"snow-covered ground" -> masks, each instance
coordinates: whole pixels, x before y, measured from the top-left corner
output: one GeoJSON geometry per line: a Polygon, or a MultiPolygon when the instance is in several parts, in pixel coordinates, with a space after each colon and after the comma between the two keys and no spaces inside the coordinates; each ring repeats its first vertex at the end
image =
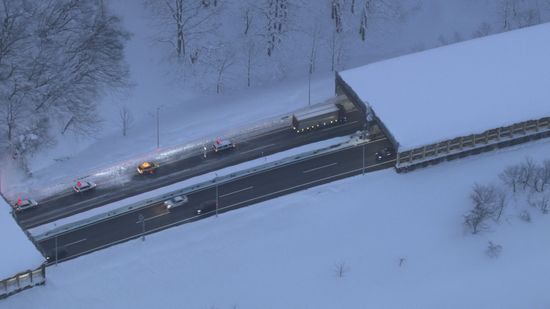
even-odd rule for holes
{"type": "MultiPolygon", "coordinates": [[[[6,279],[26,270],[33,270],[39,267],[45,260],[34,245],[13,219],[8,211],[12,208],[0,196],[0,209],[2,209],[0,216],[0,244],[2,247],[2,252],[0,260],[0,280],[6,279]]],[[[0,302],[0,307],[2,306],[0,302]]]]}
{"type": "Polygon", "coordinates": [[[375,63],[341,72],[341,76],[355,91],[364,102],[368,102],[399,144],[400,150],[403,151],[443,141],[521,122],[550,116],[550,73],[547,69],[547,56],[550,52],[550,43],[546,39],[550,34],[550,24],[543,24],[468,41],[375,63]]]}
{"type": "Polygon", "coordinates": [[[536,142],[438,165],[406,174],[397,174],[392,170],[379,171],[310,189],[148,236],[145,241],[135,240],[48,268],[48,283],[45,287],[32,289],[2,302],[4,308],[35,307],[62,308],[66,307],[91,308],[285,308],[485,308],[548,308],[550,304],[548,289],[550,282],[550,216],[523,204],[520,198],[509,204],[500,223],[490,223],[491,229],[474,236],[463,228],[463,214],[472,208],[469,194],[473,184],[499,183],[498,174],[507,166],[521,162],[527,155],[539,162],[550,154],[550,140],[536,142]],[[485,252],[489,240],[503,247],[499,258],[490,258],[485,252]],[[522,208],[530,210],[532,221],[528,224],[517,217],[522,208]],[[337,276],[337,267],[343,263],[343,277],[337,276]]]}

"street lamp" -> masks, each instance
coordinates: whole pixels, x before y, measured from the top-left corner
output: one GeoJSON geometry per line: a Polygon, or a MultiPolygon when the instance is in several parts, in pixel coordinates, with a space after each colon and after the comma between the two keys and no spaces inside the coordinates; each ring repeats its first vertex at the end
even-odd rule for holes
{"type": "Polygon", "coordinates": [[[156,110],[156,119],[157,137],[157,149],[161,148],[160,147],[160,131],[159,133],[160,128],[160,124],[159,117],[160,107],[157,107],[156,110]]]}
{"type": "Polygon", "coordinates": [[[146,240],[145,239],[145,220],[144,216],[140,213],[139,215],[138,213],[138,223],[139,221],[142,225],[142,241],[146,240]]]}
{"type": "Polygon", "coordinates": [[[57,267],[58,263],[58,237],[56,234],[55,241],[55,264],[57,267]]]}
{"type": "Polygon", "coordinates": [[[363,144],[362,151],[362,175],[366,174],[365,173],[365,148],[366,144],[363,144]]]}
{"type": "Polygon", "coordinates": [[[218,175],[219,174],[215,173],[215,183],[216,201],[216,206],[215,215],[217,218],[218,214],[219,201],[218,182],[218,175]]]}

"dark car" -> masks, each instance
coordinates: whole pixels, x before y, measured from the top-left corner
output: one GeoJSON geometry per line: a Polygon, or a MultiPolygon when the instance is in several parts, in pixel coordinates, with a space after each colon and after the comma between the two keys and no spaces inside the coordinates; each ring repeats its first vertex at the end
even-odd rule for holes
{"type": "Polygon", "coordinates": [[[376,151],[375,157],[377,162],[385,161],[390,159],[394,156],[394,152],[392,148],[388,147],[386,147],[381,150],[377,152],[376,151]]]}
{"type": "Polygon", "coordinates": [[[216,210],[216,201],[214,200],[210,200],[200,204],[195,210],[196,215],[204,215],[204,214],[212,212],[216,210]]]}
{"type": "Polygon", "coordinates": [[[50,251],[46,254],[46,260],[50,263],[55,262],[57,257],[57,260],[61,260],[66,257],[67,257],[68,253],[66,249],[63,247],[61,247],[57,249],[57,255],[56,257],[56,253],[55,249],[50,251]]]}

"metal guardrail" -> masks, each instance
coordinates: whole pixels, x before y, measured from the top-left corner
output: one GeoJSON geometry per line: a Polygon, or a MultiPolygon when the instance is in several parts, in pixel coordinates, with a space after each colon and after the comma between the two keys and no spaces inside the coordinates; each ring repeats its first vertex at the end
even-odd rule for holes
{"type": "Polygon", "coordinates": [[[34,270],[29,270],[20,273],[10,278],[6,279],[0,281],[0,299],[5,298],[11,295],[32,287],[38,285],[43,285],[46,281],[46,277],[45,264],[42,264],[40,267],[34,270]]]}
{"type": "Polygon", "coordinates": [[[432,160],[439,157],[443,157],[481,147],[485,147],[492,144],[512,140],[547,131],[550,131],[550,117],[544,117],[542,118],[513,124],[509,126],[488,130],[479,134],[473,134],[448,140],[438,143],[432,144],[406,151],[398,153],[397,162],[396,166],[398,169],[432,160]]]}
{"type": "Polygon", "coordinates": [[[350,135],[350,140],[342,143],[311,151],[254,167],[226,175],[217,177],[211,180],[201,182],[197,184],[173,191],[169,193],[156,196],[152,198],[115,209],[111,211],[96,215],[71,223],[60,226],[46,232],[33,237],[35,241],[41,241],[70,231],[88,225],[105,220],[158,203],[179,195],[188,194],[195,191],[211,187],[217,184],[224,183],[253,174],[300,161],[313,157],[346,149],[362,144],[368,141],[363,133],[359,133],[350,135]]]}

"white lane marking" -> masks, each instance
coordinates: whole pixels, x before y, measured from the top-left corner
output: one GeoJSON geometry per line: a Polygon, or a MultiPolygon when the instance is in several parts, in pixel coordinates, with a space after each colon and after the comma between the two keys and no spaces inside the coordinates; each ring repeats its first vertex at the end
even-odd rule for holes
{"type": "MultiPolygon", "coordinates": [[[[122,213],[80,226],[74,229],[69,230],[40,239],[37,241],[42,242],[54,238],[58,236],[70,233],[90,226],[99,224],[105,221],[109,221],[122,216],[139,213],[143,208],[139,208],[129,212],[122,213]]],[[[355,148],[365,145],[373,143],[388,140],[384,137],[379,139],[367,141],[365,143],[359,144],[353,147],[340,149],[332,152],[326,153],[321,154],[310,157],[312,158],[320,158],[325,156],[332,155],[355,148]]],[[[243,177],[247,177],[259,174],[260,173],[281,168],[286,167],[303,162],[302,160],[301,160],[275,166],[261,170],[255,171],[245,175],[243,177]]],[[[214,185],[206,187],[200,188],[188,193],[189,194],[193,194],[207,190],[212,189],[214,185]]],[[[379,166],[385,164],[389,162],[396,162],[396,159],[377,164],[368,166],[365,166],[365,171],[373,167],[379,166]]],[[[223,184],[228,184],[243,179],[239,177],[223,184]]],[[[352,171],[336,175],[337,176],[361,170],[364,168],[360,168],[352,171]]],[[[187,221],[186,220],[175,222],[177,223],[187,221]]],[[[149,206],[154,208],[154,205],[149,206]]],[[[131,239],[132,237],[126,238],[131,239]]]]}
{"type": "MultiPolygon", "coordinates": [[[[144,219],[144,221],[148,221],[162,216],[168,215],[170,212],[166,211],[168,212],[161,213],[161,214],[150,217],[144,219]]],[[[142,222],[138,220],[136,223],[137,224],[141,224],[142,222]]]]}
{"type": "Polygon", "coordinates": [[[256,151],[270,147],[276,145],[274,144],[268,144],[270,145],[266,145],[259,147],[249,150],[241,152],[241,154],[245,154],[251,152],[256,151]]]}
{"type": "Polygon", "coordinates": [[[337,163],[339,162],[334,162],[336,163],[333,163],[322,166],[307,170],[303,171],[303,173],[309,173],[313,171],[319,170],[325,168],[339,164],[337,163]]]}
{"type": "MultiPolygon", "coordinates": [[[[273,192],[260,196],[252,198],[247,200],[223,207],[218,209],[218,211],[224,209],[233,207],[245,203],[266,197],[274,195],[312,184],[333,178],[359,171],[363,171],[363,167],[358,169],[356,169],[326,177],[301,184],[291,187],[273,192]]],[[[397,160],[392,160],[366,167],[365,166],[365,170],[382,165],[395,162],[397,160]]]]}
{"type": "Polygon", "coordinates": [[[243,191],[249,190],[253,188],[253,186],[251,186],[246,188],[245,188],[235,191],[221,195],[219,195],[220,198],[223,197],[238,193],[242,192],[243,191]]]}
{"type": "Polygon", "coordinates": [[[75,244],[80,243],[87,240],[88,239],[84,238],[83,239],[76,241],[63,245],[64,247],[68,247],[75,244]]]}
{"type": "MultiPolygon", "coordinates": [[[[252,201],[276,194],[312,184],[318,182],[363,170],[363,168],[353,170],[330,176],[320,179],[312,181],[292,187],[284,189],[274,192],[270,193],[247,200],[223,207],[218,209],[218,211],[223,209],[230,208],[252,201]]],[[[97,251],[110,246],[117,244],[122,243],[129,240],[137,238],[140,234],[136,234],[134,235],[99,246],[63,259],[58,260],[58,262],[78,257],[86,254],[92,252],[97,251]]],[[[179,225],[183,223],[208,214],[215,211],[210,211],[210,212],[188,218],[146,231],[146,235],[160,230],[167,229],[171,227],[179,225]]],[[[395,160],[391,160],[385,162],[369,166],[365,168],[365,170],[374,167],[397,161],[395,160]]]]}

